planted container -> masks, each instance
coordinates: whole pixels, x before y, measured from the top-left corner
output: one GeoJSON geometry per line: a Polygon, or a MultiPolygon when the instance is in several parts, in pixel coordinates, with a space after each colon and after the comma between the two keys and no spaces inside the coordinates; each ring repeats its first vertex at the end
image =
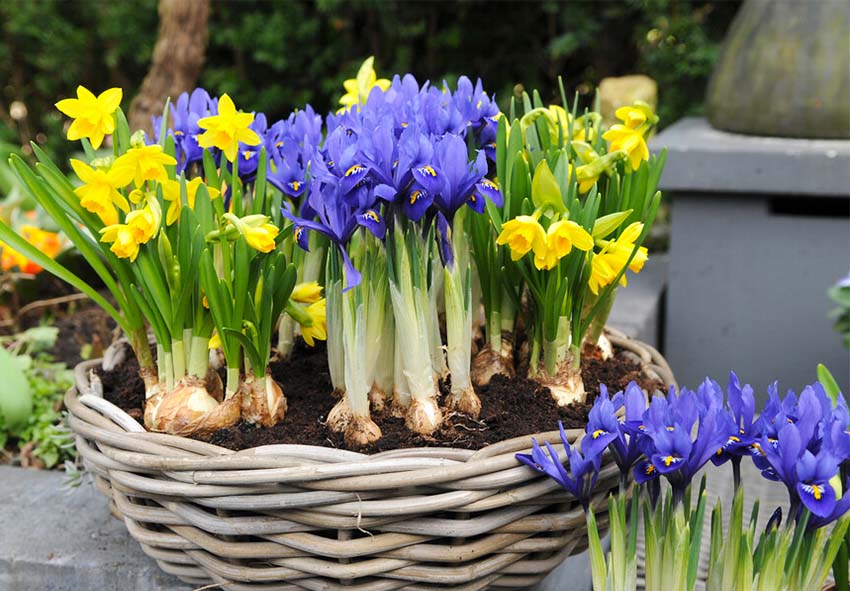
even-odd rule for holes
{"type": "MultiPolygon", "coordinates": [[[[106,400],[88,376],[100,361],[89,361],[76,368],[76,386],[67,393],[65,401],[84,465],[95,474],[97,487],[108,497],[112,514],[124,520],[131,535],[165,571],[192,585],[221,584],[230,590],[313,589],[360,589],[364,590],[529,588],[567,558],[586,549],[586,518],[579,502],[562,494],[557,484],[516,461],[515,453],[530,451],[531,434],[477,450],[426,447],[396,450],[370,455],[319,446],[271,445],[236,452],[196,440],[146,431],[136,420],[106,400]]],[[[643,375],[666,384],[676,383],[666,361],[652,346],[612,333],[609,338],[623,357],[640,363],[643,375]]],[[[619,472],[610,455],[606,455],[593,498],[601,528],[606,528],[608,492],[618,486],[619,472]]],[[[560,442],[558,431],[534,434],[538,441],[560,442]]],[[[571,442],[583,435],[582,428],[567,431],[571,442]]]]}

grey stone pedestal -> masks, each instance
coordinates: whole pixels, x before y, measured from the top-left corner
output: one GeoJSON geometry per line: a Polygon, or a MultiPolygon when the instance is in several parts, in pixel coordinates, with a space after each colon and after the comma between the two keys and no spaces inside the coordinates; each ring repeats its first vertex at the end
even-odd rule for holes
{"type": "Polygon", "coordinates": [[[743,136],[714,130],[704,119],[688,118],[668,128],[653,141],[653,151],[668,147],[668,161],[659,187],[672,198],[669,281],[665,323],[665,353],[681,385],[696,386],[707,374],[724,384],[730,368],[752,385],[763,398],[766,386],[779,379],[781,389],[798,389],[815,380],[816,364],[823,363],[831,369],[846,393],[850,382],[850,359],[828,317],[833,305],[824,292],[850,269],[850,140],[805,140],[743,136]]]}

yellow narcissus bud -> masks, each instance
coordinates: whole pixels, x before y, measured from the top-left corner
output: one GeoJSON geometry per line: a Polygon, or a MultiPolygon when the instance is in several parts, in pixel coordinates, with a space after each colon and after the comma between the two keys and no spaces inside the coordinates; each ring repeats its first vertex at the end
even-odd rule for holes
{"type": "Polygon", "coordinates": [[[139,244],[135,239],[133,230],[127,224],[113,224],[100,230],[101,236],[101,241],[107,243],[112,243],[110,249],[114,254],[120,258],[128,258],[132,263],[136,259],[139,249],[139,244]]]}
{"type": "Polygon", "coordinates": [[[545,256],[546,250],[546,233],[535,216],[520,215],[502,225],[502,230],[497,239],[497,244],[506,245],[510,248],[512,260],[516,261],[533,249],[536,256],[545,256]]]}
{"type": "Polygon", "coordinates": [[[266,223],[258,227],[247,227],[243,234],[249,246],[261,252],[266,253],[271,252],[275,247],[275,238],[280,230],[276,226],[270,223],[266,223]]]}
{"type": "Polygon", "coordinates": [[[295,286],[290,296],[291,299],[296,302],[306,304],[311,304],[317,302],[321,297],[322,287],[315,281],[301,283],[295,286]]]}

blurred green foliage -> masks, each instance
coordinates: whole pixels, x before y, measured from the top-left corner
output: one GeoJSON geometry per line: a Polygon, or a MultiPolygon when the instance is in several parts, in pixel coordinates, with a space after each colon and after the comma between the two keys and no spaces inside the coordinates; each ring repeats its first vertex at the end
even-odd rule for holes
{"type": "MultiPolygon", "coordinates": [[[[506,103],[517,83],[546,90],[555,98],[557,76],[564,76],[566,86],[589,96],[602,77],[644,72],[658,81],[661,122],[671,123],[680,116],[700,112],[706,82],[724,33],[740,2],[736,1],[630,0],[421,1],[399,0],[328,0],[228,1],[212,1],[206,64],[199,83],[215,93],[230,92],[240,106],[278,117],[309,101],[320,113],[336,107],[343,79],[353,76],[364,56],[375,55],[379,75],[411,71],[418,79],[453,80],[460,74],[484,78],[486,88],[506,103]]],[[[52,104],[82,84],[96,91],[115,85],[126,89],[125,106],[146,73],[158,30],[156,0],[46,2],[42,0],[0,2],[0,121],[0,138],[23,145],[33,138],[61,157],[67,148],[60,136],[62,121],[52,104]]]]}

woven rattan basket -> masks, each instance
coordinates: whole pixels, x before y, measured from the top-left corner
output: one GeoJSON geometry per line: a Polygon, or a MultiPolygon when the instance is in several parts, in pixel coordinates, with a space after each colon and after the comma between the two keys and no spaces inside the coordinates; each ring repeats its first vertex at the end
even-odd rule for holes
{"type": "MultiPolygon", "coordinates": [[[[477,451],[443,448],[402,449],[369,456],[339,449],[296,445],[271,445],[236,452],[190,439],[146,432],[139,423],[100,396],[88,377],[97,360],[76,367],[76,385],[64,397],[79,453],[109,501],[111,512],[124,521],[130,533],[162,569],[197,587],[214,582],[229,590],[464,590],[531,587],[567,557],[587,547],[583,511],[550,480],[519,464],[513,454],[530,450],[530,436],[505,441],[477,451]]],[[[655,348],[613,333],[610,340],[628,356],[639,361],[648,376],[673,384],[671,369],[655,348]]],[[[608,491],[618,484],[618,470],[607,457],[594,494],[601,526],[608,524],[603,505],[608,491]]],[[[538,440],[559,441],[558,432],[536,434],[538,440]]],[[[571,440],[581,436],[582,430],[568,431],[571,440]]]]}

